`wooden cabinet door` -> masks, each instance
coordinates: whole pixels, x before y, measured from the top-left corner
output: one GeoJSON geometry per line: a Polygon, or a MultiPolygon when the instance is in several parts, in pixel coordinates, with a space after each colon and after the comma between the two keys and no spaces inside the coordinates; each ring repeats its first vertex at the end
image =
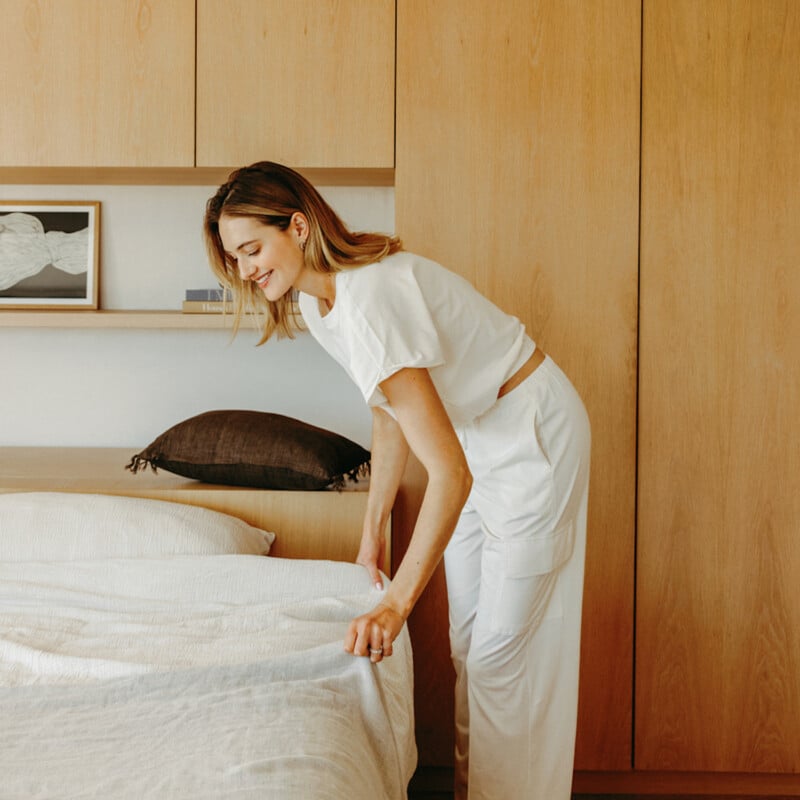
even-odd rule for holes
{"type": "MultiPolygon", "coordinates": [[[[627,769],[631,767],[636,364],[639,143],[640,1],[517,0],[503,3],[466,3],[461,0],[398,0],[396,226],[408,249],[430,256],[468,278],[494,301],[523,320],[536,340],[566,370],[583,396],[594,428],[579,724],[576,766],[583,769],[627,769]]],[[[452,756],[452,684],[443,583],[438,575],[409,620],[417,658],[417,728],[422,764],[450,763],[452,756]]],[[[398,513],[392,526],[398,548],[410,533],[398,513]]]]}
{"type": "Polygon", "coordinates": [[[644,8],[638,561],[635,766],[640,769],[798,773],[800,769],[800,353],[800,5],[794,0],[647,0],[644,8]]]}
{"type": "Polygon", "coordinates": [[[395,0],[197,0],[197,166],[234,167],[262,160],[278,161],[296,167],[392,167],[394,162],[394,86],[395,0]]]}
{"type": "Polygon", "coordinates": [[[101,167],[193,166],[194,155],[194,0],[40,0],[36,2],[0,0],[0,109],[0,166],[101,167]]]}

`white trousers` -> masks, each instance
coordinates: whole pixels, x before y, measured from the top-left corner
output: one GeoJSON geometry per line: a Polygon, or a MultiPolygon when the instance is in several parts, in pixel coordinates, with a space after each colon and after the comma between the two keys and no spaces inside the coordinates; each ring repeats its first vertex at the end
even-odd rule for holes
{"type": "Polygon", "coordinates": [[[575,741],[590,447],[590,424],[580,397],[563,373],[549,357],[526,380],[468,426],[457,431],[473,474],[473,488],[445,555],[450,617],[451,650],[456,673],[455,800],[570,800],[575,741]]]}

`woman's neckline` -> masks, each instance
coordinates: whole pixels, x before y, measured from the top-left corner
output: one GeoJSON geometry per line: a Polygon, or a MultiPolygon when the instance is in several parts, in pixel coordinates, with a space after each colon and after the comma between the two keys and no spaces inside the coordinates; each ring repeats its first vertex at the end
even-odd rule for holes
{"type": "Polygon", "coordinates": [[[322,297],[315,298],[320,319],[327,322],[331,320],[339,305],[338,298],[338,293],[337,278],[340,273],[335,272],[331,274],[334,293],[333,301],[329,304],[329,302],[326,298],[322,297]]]}

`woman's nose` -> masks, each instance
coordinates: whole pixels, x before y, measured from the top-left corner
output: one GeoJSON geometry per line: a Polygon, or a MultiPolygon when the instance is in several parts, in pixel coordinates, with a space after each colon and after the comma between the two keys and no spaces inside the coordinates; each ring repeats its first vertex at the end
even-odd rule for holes
{"type": "Polygon", "coordinates": [[[256,272],[256,268],[252,261],[245,256],[241,256],[237,261],[237,266],[239,274],[242,280],[250,280],[256,272]]]}

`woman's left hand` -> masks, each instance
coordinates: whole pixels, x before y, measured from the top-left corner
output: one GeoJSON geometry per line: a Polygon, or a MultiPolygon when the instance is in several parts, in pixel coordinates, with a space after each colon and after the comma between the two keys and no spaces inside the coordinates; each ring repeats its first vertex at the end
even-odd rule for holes
{"type": "Polygon", "coordinates": [[[385,657],[391,656],[393,652],[393,642],[399,634],[405,622],[402,615],[386,604],[379,604],[369,612],[356,618],[350,623],[344,644],[345,651],[356,656],[368,656],[373,663],[377,663],[385,657]]]}

